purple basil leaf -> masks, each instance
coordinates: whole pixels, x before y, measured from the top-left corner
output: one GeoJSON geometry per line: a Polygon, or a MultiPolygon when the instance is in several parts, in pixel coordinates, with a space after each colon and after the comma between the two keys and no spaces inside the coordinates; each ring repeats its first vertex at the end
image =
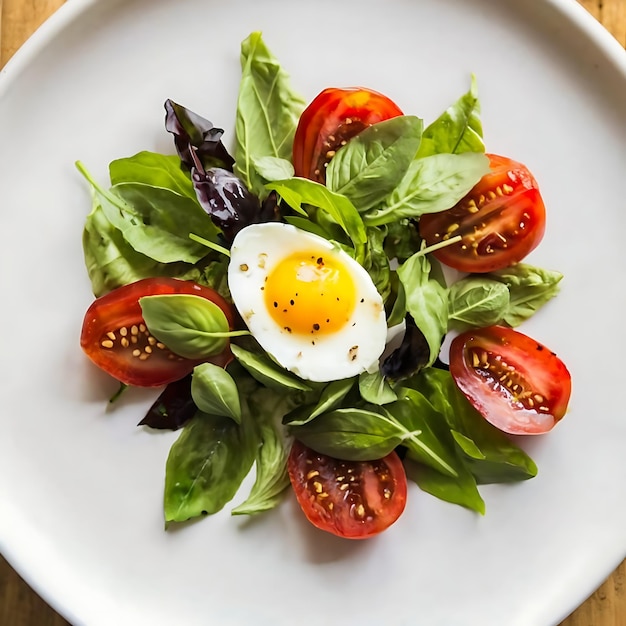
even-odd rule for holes
{"type": "Polygon", "coordinates": [[[191,374],[181,380],[168,384],[138,425],[163,430],[176,430],[182,427],[198,410],[191,397],[191,374]]]}
{"type": "Polygon", "coordinates": [[[416,373],[428,364],[430,357],[430,349],[427,341],[423,334],[416,325],[411,315],[406,315],[406,329],[404,337],[400,346],[389,355],[382,365],[381,372],[384,376],[394,381],[404,379],[409,377],[416,373]]]}
{"type": "Polygon", "coordinates": [[[181,161],[190,169],[196,164],[192,152],[198,157],[204,168],[215,166],[221,167],[232,171],[234,160],[221,141],[224,130],[214,127],[212,123],[186,108],[168,99],[165,103],[166,114],[165,125],[166,130],[174,135],[174,142],[181,161]]]}
{"type": "Polygon", "coordinates": [[[248,190],[243,181],[227,170],[222,168],[210,168],[203,172],[194,166],[191,171],[191,177],[198,201],[210,217],[215,225],[222,230],[225,237],[230,243],[239,231],[246,226],[256,223],[261,223],[278,219],[278,206],[276,194],[269,196],[262,204],[259,198],[248,190]]]}

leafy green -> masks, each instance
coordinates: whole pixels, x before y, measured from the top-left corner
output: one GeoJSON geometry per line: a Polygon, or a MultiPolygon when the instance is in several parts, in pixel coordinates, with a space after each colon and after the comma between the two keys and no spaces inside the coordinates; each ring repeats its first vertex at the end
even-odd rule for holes
{"type": "Polygon", "coordinates": [[[261,33],[253,32],[241,43],[241,61],[242,73],[237,104],[236,129],[235,172],[246,184],[250,191],[260,196],[266,193],[264,187],[266,180],[256,167],[261,157],[273,157],[281,159],[290,159],[292,152],[293,138],[298,121],[306,102],[292,90],[288,75],[263,41],[261,33]]]}
{"type": "Polygon", "coordinates": [[[267,184],[267,188],[275,191],[295,210],[305,215],[307,215],[301,205],[305,204],[320,208],[339,224],[352,241],[357,251],[364,248],[367,238],[366,230],[360,215],[352,203],[347,197],[333,192],[321,184],[307,179],[297,177],[267,184]]]}
{"type": "Polygon", "coordinates": [[[458,154],[468,152],[484,152],[483,131],[480,116],[480,106],[476,78],[472,76],[471,86],[469,91],[462,96],[437,119],[424,130],[421,144],[416,157],[420,158],[442,153],[458,154]]]}
{"type": "Polygon", "coordinates": [[[217,415],[231,417],[236,423],[241,423],[241,406],[236,382],[225,369],[211,363],[202,363],[194,368],[191,385],[191,394],[195,404],[203,412],[217,415]]]}
{"type": "Polygon", "coordinates": [[[148,151],[142,151],[130,157],[117,159],[111,162],[109,166],[110,181],[113,186],[124,183],[138,183],[170,190],[180,195],[195,199],[195,194],[191,180],[188,174],[183,171],[179,157],[172,155],[165,155],[148,151]]]}
{"type": "Polygon", "coordinates": [[[332,410],[339,407],[341,403],[354,386],[355,378],[349,378],[330,382],[326,384],[319,395],[317,402],[303,405],[295,409],[283,417],[283,423],[295,426],[304,424],[314,419],[321,414],[332,410]]]}
{"type": "Polygon", "coordinates": [[[287,470],[287,461],[291,445],[291,439],[280,421],[283,414],[290,408],[291,398],[268,389],[258,388],[245,399],[244,405],[256,430],[259,443],[255,459],[256,477],[248,498],[231,511],[233,515],[251,515],[272,509],[281,501],[284,490],[289,486],[289,478],[287,470]]]}
{"type": "Polygon", "coordinates": [[[420,489],[444,501],[463,506],[484,515],[485,511],[485,503],[479,492],[473,474],[462,464],[461,471],[455,478],[444,474],[425,464],[417,462],[409,458],[405,462],[407,477],[416,483],[420,489]]]}
{"type": "Polygon", "coordinates": [[[245,349],[238,345],[232,344],[231,349],[234,355],[239,362],[251,375],[256,380],[267,387],[280,391],[288,390],[307,391],[311,391],[311,386],[295,375],[284,369],[268,356],[264,353],[256,353],[245,349]]]}
{"type": "Polygon", "coordinates": [[[329,163],[326,172],[326,184],[328,188],[349,198],[361,213],[372,208],[384,200],[400,182],[414,157],[420,144],[423,125],[422,120],[414,116],[399,116],[370,126],[358,134],[339,150],[329,163]]]}
{"type": "Polygon", "coordinates": [[[234,496],[252,466],[256,448],[255,441],[246,428],[238,425],[228,417],[199,413],[184,427],[179,437],[171,447],[167,461],[164,497],[164,512],[166,522],[181,522],[203,514],[213,514],[222,509],[234,496]]]}
{"type": "Polygon", "coordinates": [[[466,457],[466,463],[479,483],[508,482],[523,480],[534,477],[537,472],[536,465],[529,456],[509,439],[506,435],[486,421],[472,406],[456,386],[449,372],[434,367],[419,373],[415,385],[429,400],[445,419],[451,429],[456,442],[466,457]]]}
{"type": "Polygon", "coordinates": [[[359,384],[359,389],[361,397],[367,402],[378,405],[383,405],[397,400],[397,396],[393,389],[389,383],[379,370],[372,373],[364,372],[360,375],[358,380],[359,384]]]}
{"type": "Polygon", "coordinates": [[[150,332],[176,354],[188,359],[199,359],[218,354],[227,346],[230,333],[228,321],[220,306],[200,296],[184,294],[164,294],[143,297],[139,299],[143,317],[150,332]]]}
{"type": "Polygon", "coordinates": [[[293,427],[292,432],[297,439],[316,451],[336,458],[355,461],[375,460],[387,455],[410,435],[404,427],[382,414],[362,408],[340,408],[323,414],[303,425],[293,427]]]}
{"type": "Polygon", "coordinates": [[[190,239],[188,235],[192,232],[208,240],[217,239],[217,230],[198,202],[187,196],[179,194],[169,189],[141,183],[119,183],[108,191],[99,186],[79,161],[77,167],[89,182],[106,218],[115,229],[119,230],[124,238],[136,251],[161,263],[180,262],[195,263],[207,254],[206,248],[190,239]]]}
{"type": "Polygon", "coordinates": [[[470,276],[454,283],[449,290],[448,306],[449,328],[460,330],[464,330],[471,327],[485,327],[501,322],[509,307],[509,291],[505,284],[492,279],[480,276],[470,276]]]}
{"type": "Polygon", "coordinates": [[[430,356],[427,365],[431,365],[436,359],[439,353],[443,338],[447,330],[448,316],[448,292],[446,287],[442,285],[440,281],[431,277],[431,263],[427,257],[418,252],[398,267],[397,274],[402,284],[406,300],[406,308],[413,318],[417,327],[425,337],[430,349],[430,356]]]}
{"type": "Polygon", "coordinates": [[[281,180],[294,177],[294,168],[290,160],[269,156],[254,158],[253,163],[255,169],[261,178],[266,182],[281,180]]]}
{"type": "Polygon", "coordinates": [[[439,212],[451,208],[469,192],[483,176],[489,172],[489,159],[483,154],[469,152],[461,154],[436,154],[413,160],[402,180],[380,206],[367,212],[364,216],[365,225],[372,226],[387,224],[405,218],[416,218],[423,214],[439,212]]]}
{"type": "Polygon", "coordinates": [[[546,303],[558,294],[563,275],[557,271],[549,270],[522,263],[507,268],[493,272],[487,275],[493,279],[501,282],[507,286],[510,294],[509,304],[501,319],[511,327],[516,327],[529,318],[546,303]]]}
{"type": "Polygon", "coordinates": [[[439,472],[455,477],[460,473],[460,464],[456,456],[451,437],[445,422],[426,398],[421,393],[409,388],[402,388],[397,391],[398,400],[384,407],[384,412],[397,423],[401,424],[407,431],[414,433],[403,442],[407,449],[407,453],[409,457],[426,464],[439,472]]]}

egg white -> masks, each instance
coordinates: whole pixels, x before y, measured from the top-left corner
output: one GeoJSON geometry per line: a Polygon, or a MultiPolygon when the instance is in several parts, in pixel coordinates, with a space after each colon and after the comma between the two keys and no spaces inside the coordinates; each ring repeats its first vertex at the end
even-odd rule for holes
{"type": "Polygon", "coordinates": [[[228,272],[228,282],[233,301],[251,333],[263,348],[284,368],[307,380],[323,382],[347,378],[378,368],[378,360],[386,345],[387,327],[383,301],[366,270],[345,252],[324,238],[283,223],[263,223],[249,226],[241,230],[233,241],[228,272]],[[354,308],[348,323],[334,332],[310,337],[289,332],[274,320],[267,308],[263,288],[270,273],[281,260],[301,251],[318,251],[326,257],[333,256],[349,271],[356,290],[354,308]]]}

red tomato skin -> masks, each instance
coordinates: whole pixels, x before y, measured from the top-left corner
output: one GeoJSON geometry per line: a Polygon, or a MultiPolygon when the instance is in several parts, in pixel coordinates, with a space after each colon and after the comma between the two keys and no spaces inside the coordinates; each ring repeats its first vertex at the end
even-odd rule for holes
{"type": "Polygon", "coordinates": [[[548,432],[566,413],[571,393],[571,376],[565,365],[556,354],[540,343],[519,331],[503,326],[493,326],[467,331],[454,338],[450,347],[450,372],[457,385],[477,411],[490,423],[506,433],[517,435],[534,435],[548,432]]]}
{"type": "Polygon", "coordinates": [[[394,452],[377,461],[358,462],[342,461],[316,452],[296,440],[293,444],[288,461],[289,477],[298,502],[307,519],[317,528],[343,538],[352,539],[364,539],[372,537],[387,529],[399,518],[405,508],[407,495],[407,481],[405,471],[399,456],[394,452]]]}
{"type": "Polygon", "coordinates": [[[534,177],[525,165],[503,156],[488,154],[491,172],[483,177],[465,197],[449,210],[421,216],[419,223],[419,232],[429,246],[458,235],[464,236],[462,241],[436,250],[432,253],[439,261],[462,272],[486,273],[507,267],[520,261],[536,248],[544,236],[546,216],[545,205],[534,177]]]}
{"type": "Polygon", "coordinates": [[[294,137],[293,160],[295,175],[324,183],[325,179],[323,163],[331,159],[325,155],[340,149],[342,140],[346,141],[368,126],[403,114],[400,108],[389,98],[375,91],[360,86],[350,88],[327,88],[317,95],[301,115],[294,137]]]}
{"type": "MultiPolygon", "coordinates": [[[[195,366],[202,361],[186,359],[179,357],[165,358],[169,351],[160,352],[158,348],[151,346],[152,352],[144,361],[132,356],[133,349],[131,329],[144,323],[138,298],[150,295],[173,294],[187,294],[201,296],[218,305],[225,314],[231,329],[233,325],[232,307],[215,290],[192,282],[171,278],[146,278],[118,288],[96,299],[86,311],[81,332],[80,345],[88,357],[100,368],[122,383],[133,386],[148,387],[161,386],[180,379],[192,371],[195,366]],[[123,349],[121,328],[126,328],[125,333],[128,345],[123,349]],[[107,348],[102,344],[108,341],[114,346],[107,348]]],[[[229,348],[207,360],[223,367],[232,359],[232,354],[229,348]]],[[[147,341],[147,331],[137,331],[136,335],[143,343],[147,341]]]]}

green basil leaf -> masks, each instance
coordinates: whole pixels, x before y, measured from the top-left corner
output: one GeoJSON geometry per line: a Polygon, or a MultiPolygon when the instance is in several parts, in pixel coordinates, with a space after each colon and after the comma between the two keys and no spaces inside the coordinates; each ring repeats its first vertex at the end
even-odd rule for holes
{"type": "Polygon", "coordinates": [[[227,417],[206,414],[199,412],[183,429],[180,436],[171,447],[166,465],[164,500],[164,512],[166,522],[181,522],[203,514],[213,514],[220,510],[232,499],[252,467],[255,451],[255,441],[246,430],[227,417]]]}
{"type": "Polygon", "coordinates": [[[449,328],[459,330],[464,330],[471,327],[484,327],[499,323],[503,318],[509,307],[509,291],[504,283],[484,277],[471,276],[458,281],[451,286],[449,292],[448,304],[449,328]]]}
{"type": "Polygon", "coordinates": [[[224,296],[229,297],[225,276],[228,263],[223,259],[216,261],[207,261],[206,265],[195,266],[187,263],[160,263],[151,258],[136,251],[124,238],[121,232],[112,225],[106,217],[99,203],[94,198],[94,207],[86,219],[82,238],[84,258],[94,295],[98,297],[116,288],[144,278],[163,276],[173,277],[188,280],[214,288],[224,296]]]}
{"type": "Polygon", "coordinates": [[[287,467],[287,462],[292,440],[281,423],[281,417],[289,408],[290,400],[283,395],[266,388],[259,388],[243,401],[246,412],[250,414],[250,420],[255,426],[260,444],[257,451],[255,460],[256,476],[255,481],[246,500],[230,511],[234,515],[251,515],[272,509],[281,501],[285,490],[290,483],[287,467]]]}
{"type": "Polygon", "coordinates": [[[416,218],[423,214],[439,212],[451,208],[468,193],[489,170],[489,160],[484,154],[468,153],[461,154],[437,154],[414,160],[400,183],[381,206],[366,213],[363,218],[366,225],[371,226],[386,224],[405,218],[416,218]]]}
{"type": "Polygon", "coordinates": [[[425,395],[446,420],[452,430],[457,443],[467,458],[467,464],[479,483],[508,482],[524,480],[534,477],[537,473],[537,468],[532,459],[503,433],[486,421],[472,406],[455,384],[449,372],[435,368],[421,371],[412,384],[425,395]]]}
{"type": "Polygon", "coordinates": [[[311,386],[301,379],[283,368],[265,354],[251,352],[235,344],[231,344],[231,349],[235,357],[239,362],[250,374],[254,379],[269,388],[281,391],[289,390],[306,391],[311,391],[311,386]]]}
{"type": "Polygon", "coordinates": [[[438,356],[443,338],[447,331],[448,315],[448,291],[441,283],[430,276],[432,265],[426,257],[417,252],[397,269],[397,274],[402,284],[406,300],[406,308],[413,318],[417,326],[424,336],[430,349],[430,358],[427,365],[432,365],[438,356]]]}
{"type": "Polygon", "coordinates": [[[218,354],[228,345],[229,325],[227,318],[219,306],[200,296],[183,294],[167,294],[141,297],[139,302],[144,320],[151,333],[175,353],[185,358],[200,359],[218,354]]]}
{"type": "Polygon", "coordinates": [[[265,183],[290,178],[294,176],[294,168],[290,160],[269,156],[261,157],[253,158],[253,164],[256,171],[265,183]]]}
{"type": "Polygon", "coordinates": [[[456,478],[441,473],[429,466],[410,459],[405,459],[405,466],[407,477],[418,485],[423,491],[444,501],[463,506],[484,515],[485,511],[485,504],[478,490],[476,481],[471,472],[462,465],[460,473],[456,478]]]}
{"type": "Polygon", "coordinates": [[[510,294],[509,306],[501,319],[511,327],[516,327],[529,318],[546,303],[559,293],[560,288],[559,284],[563,277],[561,273],[532,266],[527,264],[519,263],[514,266],[487,274],[489,277],[506,285],[510,294]]]}
{"type": "Polygon", "coordinates": [[[339,149],[328,165],[326,172],[326,186],[333,191],[347,196],[360,212],[366,211],[383,201],[400,182],[416,154],[420,143],[423,127],[422,120],[414,116],[400,116],[371,125],[351,139],[345,146],[339,149]]]}
{"type": "Polygon", "coordinates": [[[375,460],[384,457],[397,447],[407,436],[406,430],[392,420],[383,415],[365,409],[351,408],[342,408],[322,414],[306,424],[292,428],[293,435],[304,444],[320,453],[344,460],[358,461],[375,460]]]}
{"type": "Polygon", "coordinates": [[[111,192],[121,199],[125,208],[115,207],[103,202],[103,207],[109,220],[122,231],[126,240],[138,251],[163,263],[179,261],[194,263],[207,254],[207,248],[189,239],[190,232],[211,241],[217,241],[218,232],[212,221],[196,200],[179,194],[167,189],[139,183],[121,183],[111,187],[111,192]]]}
{"type": "Polygon", "coordinates": [[[386,302],[391,292],[391,274],[390,263],[384,248],[384,241],[386,233],[380,228],[368,228],[367,233],[368,239],[365,256],[361,264],[369,274],[378,292],[381,296],[384,302],[386,302]]]}
{"type": "Polygon", "coordinates": [[[303,99],[292,90],[289,77],[263,41],[261,33],[253,32],[241,43],[241,59],[242,73],[237,104],[236,125],[235,172],[253,193],[260,195],[265,194],[264,186],[265,180],[255,166],[261,157],[273,157],[290,160],[292,154],[293,138],[298,121],[306,103],[303,99]]]}
{"type": "Polygon", "coordinates": [[[369,403],[379,405],[384,405],[393,402],[397,400],[397,396],[389,383],[379,370],[372,373],[364,372],[359,376],[359,391],[362,398],[369,403]]]}
{"type": "Polygon", "coordinates": [[[344,231],[350,238],[356,247],[363,246],[368,239],[362,218],[350,200],[344,196],[333,192],[317,182],[302,178],[290,178],[282,181],[278,181],[268,184],[266,188],[276,191],[295,211],[303,212],[302,205],[307,204],[321,209],[332,217],[335,222],[341,226],[344,231]]]}
{"type": "Polygon", "coordinates": [[[209,240],[217,240],[217,230],[209,218],[197,202],[188,197],[180,195],[168,189],[143,184],[121,183],[110,190],[106,190],[93,179],[82,163],[77,162],[76,166],[91,186],[92,191],[106,218],[115,229],[119,230],[126,241],[138,252],[158,262],[165,263],[181,261],[191,263],[195,263],[207,254],[207,248],[189,239],[189,233],[193,232],[209,240]]]}
{"type": "Polygon", "coordinates": [[[407,437],[403,443],[407,449],[407,454],[412,458],[428,465],[439,471],[454,477],[458,475],[460,463],[456,455],[451,435],[445,421],[423,394],[409,388],[403,388],[397,391],[398,401],[384,406],[384,412],[408,431],[416,434],[407,437]]]}
{"type": "Polygon", "coordinates": [[[192,398],[197,407],[203,412],[232,418],[236,423],[241,423],[241,407],[237,385],[232,376],[221,367],[210,363],[204,363],[194,367],[191,385],[191,392],[192,398]]]}
{"type": "Polygon", "coordinates": [[[180,195],[196,200],[196,195],[190,177],[181,167],[181,162],[179,157],[175,155],[165,155],[147,151],[143,151],[133,156],[114,160],[109,164],[109,172],[112,186],[124,183],[139,183],[155,187],[167,189],[180,195]]]}
{"type": "Polygon", "coordinates": [[[98,297],[120,286],[134,282],[143,278],[160,275],[156,268],[160,265],[152,259],[138,252],[123,238],[122,233],[113,226],[106,217],[99,203],[94,198],[94,207],[85,222],[82,239],[84,258],[94,295],[98,297]]]}
{"type": "Polygon", "coordinates": [[[441,153],[449,153],[458,154],[468,152],[484,152],[483,131],[480,116],[480,107],[476,79],[472,76],[471,86],[469,91],[461,97],[452,105],[436,120],[425,129],[418,153],[419,158],[441,153]]]}
{"type": "Polygon", "coordinates": [[[283,423],[294,426],[304,424],[314,419],[323,413],[327,412],[339,407],[341,403],[354,386],[355,378],[349,378],[330,382],[325,385],[319,396],[317,403],[301,406],[288,413],[283,419],[283,423]]]}

